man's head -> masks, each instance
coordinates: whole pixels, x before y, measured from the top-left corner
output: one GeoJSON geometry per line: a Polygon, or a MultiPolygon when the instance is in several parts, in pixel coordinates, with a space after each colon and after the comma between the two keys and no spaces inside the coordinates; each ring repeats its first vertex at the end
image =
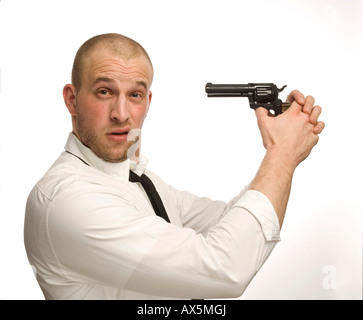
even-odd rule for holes
{"type": "Polygon", "coordinates": [[[140,129],[146,116],[151,100],[152,95],[150,89],[153,77],[153,67],[148,55],[141,45],[133,40],[118,34],[105,34],[91,38],[80,47],[76,55],[72,71],[72,83],[65,86],[63,90],[64,99],[67,107],[72,116],[73,133],[88,147],[101,158],[110,162],[117,162],[124,161],[127,157],[127,152],[134,141],[127,141],[127,136],[130,131],[140,129]]]}

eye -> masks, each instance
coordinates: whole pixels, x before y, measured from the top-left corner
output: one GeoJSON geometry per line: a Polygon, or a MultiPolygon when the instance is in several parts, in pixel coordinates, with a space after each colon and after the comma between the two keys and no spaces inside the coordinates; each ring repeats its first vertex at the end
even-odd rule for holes
{"type": "Polygon", "coordinates": [[[140,98],[142,95],[140,93],[134,92],[133,94],[132,92],[130,96],[133,98],[140,98]]]}
{"type": "Polygon", "coordinates": [[[100,89],[99,91],[98,89],[98,93],[101,95],[106,95],[110,92],[106,89],[100,89]]]}
{"type": "Polygon", "coordinates": [[[100,88],[96,90],[96,93],[98,96],[104,98],[102,97],[107,97],[111,95],[112,95],[112,91],[110,89],[106,88],[100,88]]]}
{"type": "Polygon", "coordinates": [[[139,102],[143,101],[144,95],[142,92],[137,91],[135,92],[131,92],[129,96],[131,100],[138,103],[139,102]]]}

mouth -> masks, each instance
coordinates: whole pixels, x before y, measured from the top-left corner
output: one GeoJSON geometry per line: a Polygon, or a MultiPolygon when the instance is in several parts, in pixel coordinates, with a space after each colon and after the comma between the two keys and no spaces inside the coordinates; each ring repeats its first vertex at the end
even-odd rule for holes
{"type": "Polygon", "coordinates": [[[120,129],[115,129],[111,131],[108,133],[107,134],[117,135],[128,134],[130,130],[129,128],[118,128],[120,129]]]}
{"type": "Polygon", "coordinates": [[[130,130],[129,128],[121,128],[119,129],[115,129],[111,131],[106,134],[110,140],[117,142],[126,141],[127,139],[128,134],[130,130]]]}

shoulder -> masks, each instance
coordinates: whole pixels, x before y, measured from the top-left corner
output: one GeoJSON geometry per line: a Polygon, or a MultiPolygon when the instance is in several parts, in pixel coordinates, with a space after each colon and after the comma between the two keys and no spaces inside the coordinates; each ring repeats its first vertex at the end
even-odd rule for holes
{"type": "Polygon", "coordinates": [[[36,184],[32,192],[40,193],[47,199],[52,201],[57,198],[61,198],[83,194],[87,194],[90,196],[94,196],[95,194],[110,193],[110,190],[126,189],[122,187],[126,184],[126,182],[118,180],[84,163],[76,157],[71,155],[64,151],[44,175],[36,184]]]}
{"type": "Polygon", "coordinates": [[[43,176],[36,184],[32,192],[38,192],[42,193],[45,197],[51,200],[58,194],[60,190],[73,185],[79,181],[79,177],[82,172],[82,167],[84,164],[76,158],[69,155],[64,151],[60,156],[52,165],[43,176]]]}

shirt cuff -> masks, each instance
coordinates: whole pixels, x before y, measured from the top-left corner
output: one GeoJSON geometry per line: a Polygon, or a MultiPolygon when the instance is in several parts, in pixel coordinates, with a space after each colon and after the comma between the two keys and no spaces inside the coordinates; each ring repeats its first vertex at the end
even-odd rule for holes
{"type": "Polygon", "coordinates": [[[267,241],[280,241],[280,231],[279,222],[275,211],[269,199],[262,193],[258,191],[254,190],[248,190],[237,202],[233,207],[239,207],[243,208],[247,210],[257,219],[261,226],[264,235],[267,241]]]}

